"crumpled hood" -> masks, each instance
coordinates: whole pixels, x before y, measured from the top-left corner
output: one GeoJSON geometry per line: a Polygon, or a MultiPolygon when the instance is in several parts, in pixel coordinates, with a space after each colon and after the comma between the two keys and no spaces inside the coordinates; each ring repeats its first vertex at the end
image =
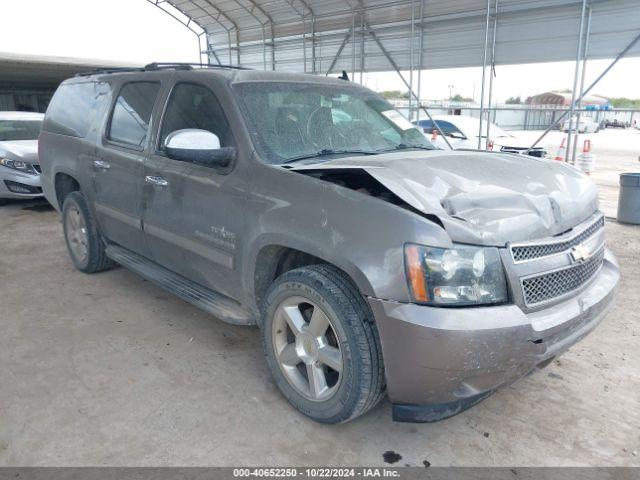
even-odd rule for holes
{"type": "Polygon", "coordinates": [[[560,162],[519,155],[479,152],[439,151],[400,151],[387,154],[342,158],[319,164],[297,167],[293,170],[362,169],[411,206],[424,213],[436,215],[442,222],[453,241],[474,244],[502,246],[509,242],[535,239],[560,234],[586,219],[598,209],[597,191],[591,179],[575,168],[560,162]]]}
{"type": "Polygon", "coordinates": [[[33,164],[38,164],[38,156],[37,154],[38,140],[16,140],[14,141],[0,141],[0,156],[13,160],[24,161],[33,164]]]}

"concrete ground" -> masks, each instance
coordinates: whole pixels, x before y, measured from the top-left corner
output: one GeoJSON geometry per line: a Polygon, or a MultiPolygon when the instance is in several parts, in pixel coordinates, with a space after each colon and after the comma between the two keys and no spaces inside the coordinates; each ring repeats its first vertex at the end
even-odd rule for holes
{"type": "Polygon", "coordinates": [[[394,424],[387,400],[365,416],[345,425],[325,426],[314,423],[292,409],[275,388],[262,356],[257,328],[228,326],[122,268],[87,276],[73,269],[65,248],[57,213],[39,202],[15,203],[0,208],[0,466],[53,465],[216,465],[384,465],[383,452],[394,451],[403,458],[395,465],[421,465],[425,460],[436,466],[572,466],[577,465],[640,466],[640,227],[607,223],[608,242],[621,263],[622,279],[616,307],[596,331],[544,370],[538,371],[460,415],[435,424],[394,424]]]}
{"type": "MultiPolygon", "coordinates": [[[[608,129],[602,130],[597,133],[583,134],[578,135],[578,155],[582,150],[585,140],[591,140],[591,151],[595,156],[595,169],[592,176],[598,185],[600,197],[600,208],[607,216],[615,218],[617,214],[619,183],[619,174],[627,172],[640,172],[640,130],[628,128],[630,129],[608,129]]],[[[541,141],[540,146],[545,147],[550,154],[555,156],[562,140],[567,135],[557,131],[552,131],[541,141]]],[[[532,144],[540,135],[541,131],[518,131],[513,133],[529,140],[532,144]]]]}

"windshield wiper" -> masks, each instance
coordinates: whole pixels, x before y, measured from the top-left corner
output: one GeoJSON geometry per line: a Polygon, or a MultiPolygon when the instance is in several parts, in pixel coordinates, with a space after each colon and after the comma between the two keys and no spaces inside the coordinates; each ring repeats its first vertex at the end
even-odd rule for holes
{"type": "Polygon", "coordinates": [[[327,156],[339,154],[349,154],[370,155],[374,155],[378,153],[378,151],[362,150],[334,149],[324,149],[320,151],[291,158],[285,160],[280,164],[287,164],[302,160],[311,158],[327,156]]]}
{"type": "Polygon", "coordinates": [[[401,143],[397,145],[388,149],[378,150],[378,152],[385,152],[397,150],[412,149],[433,150],[435,149],[424,145],[417,145],[401,143]]]}

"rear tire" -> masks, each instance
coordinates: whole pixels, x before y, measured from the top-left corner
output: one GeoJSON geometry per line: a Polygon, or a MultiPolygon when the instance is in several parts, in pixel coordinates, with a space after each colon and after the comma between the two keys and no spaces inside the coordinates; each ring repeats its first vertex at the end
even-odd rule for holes
{"type": "Polygon", "coordinates": [[[77,269],[85,273],[95,273],[113,268],[116,264],[106,256],[104,242],[97,229],[96,223],[90,211],[82,194],[78,190],[70,193],[65,197],[62,210],[62,220],[65,239],[68,251],[72,261],[77,269]]]}
{"type": "Polygon", "coordinates": [[[385,393],[384,369],[379,335],[370,307],[347,275],[331,265],[312,265],[287,272],[275,280],[266,295],[262,327],[263,345],[268,365],[280,390],[290,403],[303,414],[319,422],[332,424],[349,421],[365,413],[376,405],[385,393]]]}

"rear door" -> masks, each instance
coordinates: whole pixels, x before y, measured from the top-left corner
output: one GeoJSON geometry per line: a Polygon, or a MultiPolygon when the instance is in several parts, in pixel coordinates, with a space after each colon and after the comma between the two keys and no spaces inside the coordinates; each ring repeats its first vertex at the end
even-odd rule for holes
{"type": "Polygon", "coordinates": [[[148,151],[150,127],[152,114],[161,86],[160,82],[140,81],[133,81],[122,84],[114,101],[101,143],[92,162],[95,196],[95,209],[102,232],[110,240],[141,254],[147,253],[142,227],[141,187],[142,189],[144,160],[148,151]]]}
{"type": "Polygon", "coordinates": [[[214,91],[215,86],[181,81],[174,86],[168,98],[155,144],[157,149],[149,155],[144,167],[143,203],[144,207],[144,229],[149,247],[154,260],[167,268],[201,284],[236,299],[240,294],[240,279],[237,266],[241,252],[237,247],[240,233],[244,230],[246,203],[246,183],[232,163],[229,167],[210,167],[170,159],[162,152],[166,137],[174,131],[188,128],[207,130],[217,135],[220,140],[221,147],[236,147],[235,140],[224,111],[214,91]]]}

